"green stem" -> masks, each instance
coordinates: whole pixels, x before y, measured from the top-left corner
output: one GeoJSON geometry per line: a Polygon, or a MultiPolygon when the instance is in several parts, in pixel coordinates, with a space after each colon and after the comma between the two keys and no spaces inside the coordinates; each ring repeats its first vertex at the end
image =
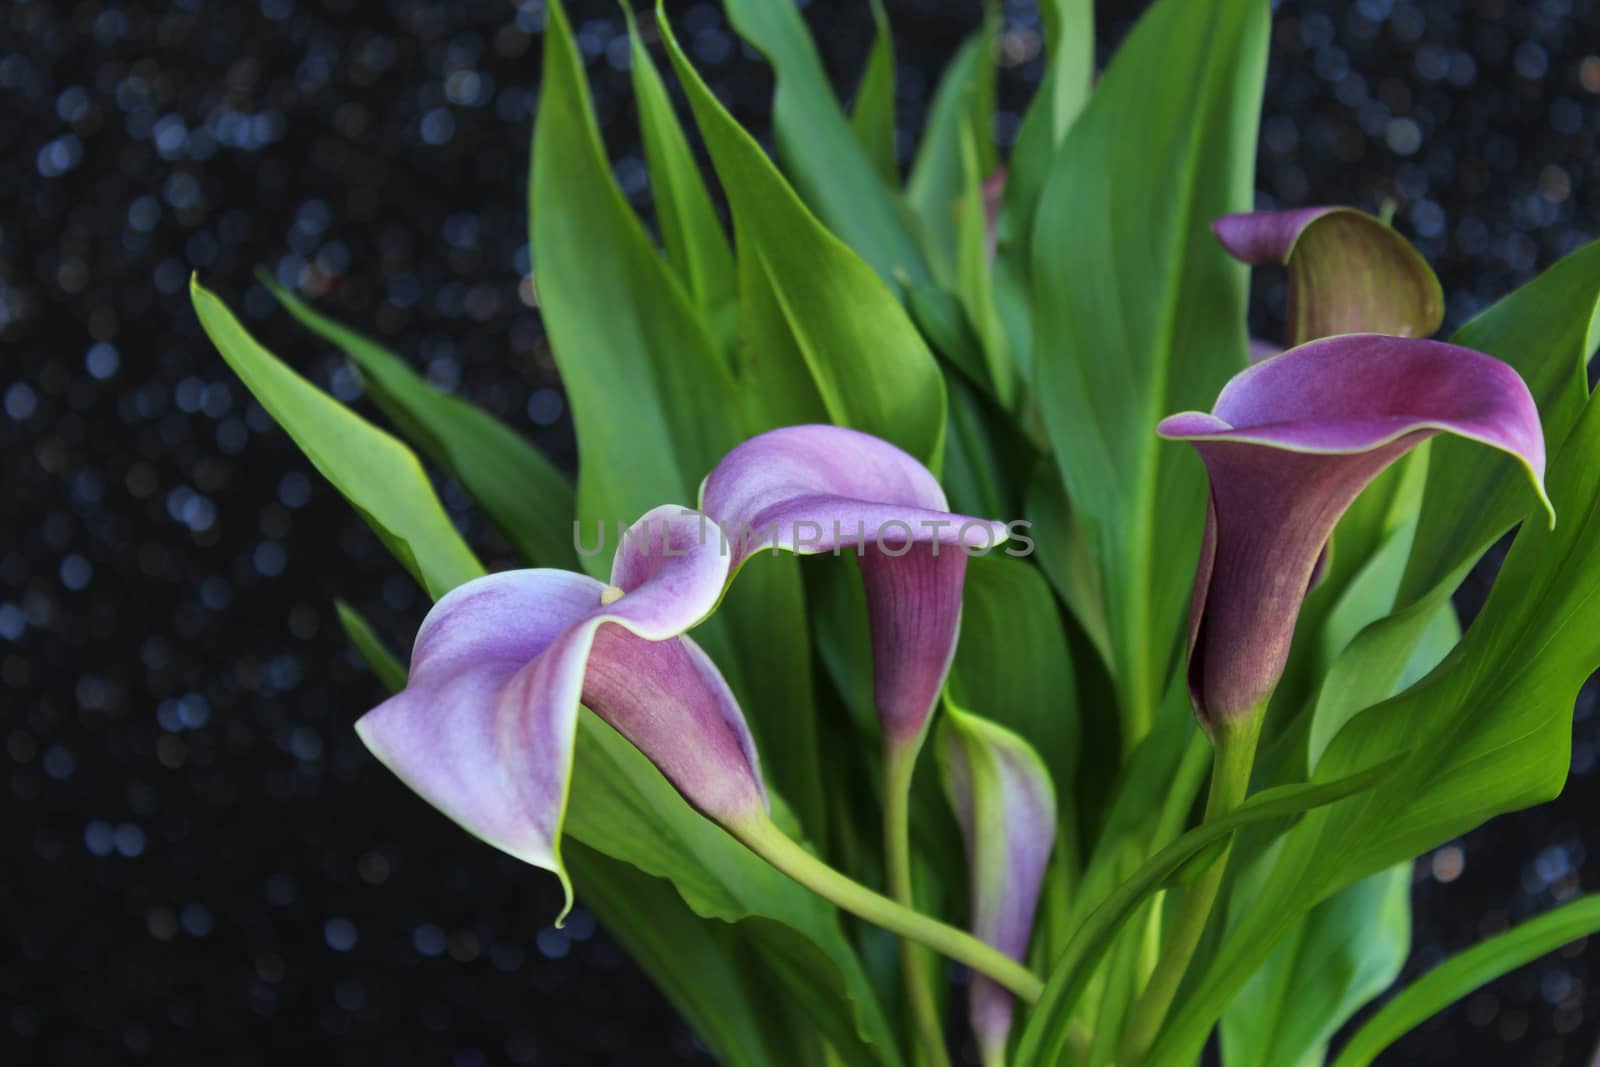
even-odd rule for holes
{"type": "MultiPolygon", "coordinates": [[[[1232,841],[1186,891],[1168,931],[1155,971],[1128,1019],[1117,1061],[1120,1067],[1137,1067],[1148,1053],[1171,1006],[1212,913],[1226,871],[1232,841]]],[[[1250,714],[1217,726],[1214,742],[1215,751],[1205,819],[1206,823],[1227,815],[1241,803],[1247,792],[1266,702],[1250,714]]]]}
{"type": "MultiPolygon", "coordinates": [[[[920,744],[896,745],[891,742],[886,746],[884,768],[884,837],[889,897],[909,910],[916,911],[912,878],[909,832],[909,812],[912,780],[920,744]]],[[[923,1053],[927,1067],[949,1067],[948,1053],[935,994],[930,982],[929,963],[926,951],[913,941],[902,939],[899,946],[903,982],[917,1045],[923,1053]]]]}
{"type": "Polygon", "coordinates": [[[824,863],[787,836],[769,818],[762,817],[727,827],[741,842],[780,871],[842,909],[898,935],[920,943],[987,976],[1031,1005],[1039,998],[1043,987],[1041,980],[1027,968],[968,933],[903,906],[849,878],[824,863]]]}

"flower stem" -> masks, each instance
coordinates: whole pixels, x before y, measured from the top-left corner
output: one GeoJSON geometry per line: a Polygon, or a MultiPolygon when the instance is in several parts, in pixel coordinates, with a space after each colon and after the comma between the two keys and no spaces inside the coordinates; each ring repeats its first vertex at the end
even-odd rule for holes
{"type": "MultiPolygon", "coordinates": [[[[909,834],[909,814],[911,787],[919,744],[900,745],[890,742],[885,749],[884,778],[884,838],[889,896],[898,903],[915,912],[909,834]]],[[[934,990],[930,984],[929,963],[926,951],[914,941],[902,939],[899,946],[903,982],[917,1045],[923,1054],[925,1067],[949,1067],[948,1053],[934,990]]]]}
{"type": "MultiPolygon", "coordinates": [[[[1172,1004],[1213,911],[1231,851],[1231,840],[1206,870],[1187,889],[1169,929],[1154,973],[1128,1018],[1117,1062],[1120,1067],[1137,1067],[1148,1052],[1172,1004]]],[[[1216,727],[1211,783],[1205,816],[1207,822],[1223,817],[1235,809],[1246,796],[1266,702],[1250,714],[1216,727]]]]}
{"type": "Polygon", "coordinates": [[[918,942],[989,977],[1028,1003],[1036,1002],[1043,989],[1042,981],[1024,966],[966,932],[905,907],[851,879],[819,860],[782,832],[769,818],[761,817],[730,826],[730,831],[745,845],[784,874],[843,909],[896,934],[918,942]]]}

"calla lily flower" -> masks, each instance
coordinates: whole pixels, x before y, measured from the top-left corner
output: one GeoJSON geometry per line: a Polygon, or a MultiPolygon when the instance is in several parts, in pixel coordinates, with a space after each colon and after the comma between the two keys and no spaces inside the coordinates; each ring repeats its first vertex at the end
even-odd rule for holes
{"type": "Polygon", "coordinates": [[[1481,353],[1441,342],[1351,333],[1298,346],[1240,372],[1224,387],[1211,413],[1188,412],[1171,416],[1158,426],[1162,437],[1191,442],[1208,468],[1211,500],[1190,612],[1188,685],[1200,721],[1209,729],[1250,716],[1269,698],[1284,668],[1297,617],[1320,554],[1340,516],[1365,486],[1398,457],[1435,434],[1450,433],[1510,454],[1521,462],[1554,523],[1554,513],[1542,484],[1545,456],[1538,410],[1524,382],[1510,366],[1481,353]]]}
{"type": "MultiPolygon", "coordinates": [[[[1025,958],[1032,931],[1034,914],[1056,831],[1056,799],[1049,773],[1031,746],[1014,732],[948,705],[938,745],[945,787],[963,835],[969,867],[973,934],[1019,963],[1025,958]]],[[[969,985],[969,1017],[984,1066],[1002,1064],[1014,1010],[1014,996],[991,979],[975,973],[969,985]]]]}
{"type": "Polygon", "coordinates": [[[871,623],[875,702],[889,751],[916,751],[955,652],[968,551],[985,551],[1007,540],[1006,524],[950,513],[945,495],[932,473],[904,451],[871,435],[831,425],[804,425],[773,430],[746,441],[727,454],[701,486],[701,509],[731,539],[729,549],[735,570],[762,548],[811,555],[853,549],[858,553],[871,623]]]}
{"type": "MultiPolygon", "coordinates": [[[[1287,267],[1289,280],[1288,318],[1290,346],[1342,333],[1373,332],[1405,337],[1426,337],[1439,328],[1444,312],[1443,291],[1431,268],[1415,248],[1382,220],[1347,207],[1313,207],[1279,212],[1253,212],[1224,216],[1213,222],[1213,231],[1230,255],[1250,265],[1281,263],[1287,267]]],[[[1252,363],[1274,353],[1269,343],[1256,341],[1250,346],[1252,363]]]]}
{"type": "Polygon", "coordinates": [[[363,716],[355,727],[368,748],[403,781],[465,829],[503,851],[560,876],[571,905],[571,888],[560,859],[560,844],[580,701],[620,733],[652,761],[693,807],[726,827],[766,817],[767,801],[751,736],[731,690],[707,655],[683,633],[711,611],[724,589],[729,562],[713,535],[708,544],[704,518],[667,505],[645,515],[622,537],[609,585],[580,574],[548,569],[517,570],[485,576],[447,593],[428,613],[416,638],[407,688],[363,716]]]}

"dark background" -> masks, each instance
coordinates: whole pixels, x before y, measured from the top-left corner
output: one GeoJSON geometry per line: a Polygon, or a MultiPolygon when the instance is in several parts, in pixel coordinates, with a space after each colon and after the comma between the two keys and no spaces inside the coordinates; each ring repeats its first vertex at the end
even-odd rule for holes
{"type": "MultiPolygon", "coordinates": [[[[482,847],[413,797],[363,751],[349,725],[379,694],[345,647],[330,600],[349,598],[402,647],[425,609],[423,597],[250,399],[198,331],[183,286],[192,268],[241,312],[264,343],[344,398],[361,386],[328,348],[294,327],[251,276],[257,263],[414,360],[437,383],[489,407],[569,465],[575,448],[537,313],[526,304],[525,160],[538,78],[539,0],[115,4],[11,2],[0,15],[0,428],[4,497],[0,569],[0,1063],[263,1062],[321,1052],[351,1063],[659,1064],[705,1061],[662,999],[580,909],[567,931],[554,931],[555,880],[482,847]]],[[[1600,18],[1575,0],[1285,2],[1275,23],[1258,180],[1263,204],[1397,201],[1397,222],[1434,261],[1447,288],[1452,325],[1595,234],[1600,193],[1600,18]]],[[[1579,701],[1572,780],[1559,802],[1494,823],[1418,862],[1416,949],[1408,973],[1578,892],[1600,851],[1594,687],[1579,701]]],[[[1586,1065],[1600,1034],[1600,949],[1581,944],[1493,985],[1410,1036],[1384,1063],[1586,1065]]],[[[616,6],[572,4],[620,180],[641,209],[649,209],[616,6]]],[[[890,2],[898,38],[903,130],[918,130],[937,68],[978,20],[976,3],[890,2]]],[[[672,5],[692,54],[745,122],[762,129],[770,74],[731,36],[714,4],[672,5]]],[[[871,40],[865,4],[816,0],[809,8],[831,70],[848,95],[871,40]]],[[[1030,5],[1009,5],[1002,103],[1015,112],[1040,72],[1030,5]]],[[[505,547],[446,482],[445,499],[491,565],[510,561],[505,547]]],[[[1257,286],[1257,330],[1275,336],[1283,293],[1271,281],[1257,286]]],[[[1103,52],[1138,6],[1101,4],[1103,52]]],[[[1481,574],[1462,597],[1469,612],[1486,579],[1481,574]]]]}

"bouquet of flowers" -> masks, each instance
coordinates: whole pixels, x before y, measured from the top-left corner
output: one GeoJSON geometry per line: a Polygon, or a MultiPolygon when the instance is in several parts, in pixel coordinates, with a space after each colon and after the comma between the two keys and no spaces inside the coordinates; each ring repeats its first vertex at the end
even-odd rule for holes
{"type": "MultiPolygon", "coordinates": [[[[570,23],[550,0],[528,197],[537,297],[573,415],[579,451],[576,483],[492,416],[429,386],[400,359],[275,286],[286,310],[349,356],[398,438],[349,410],[254,342],[220,300],[195,282],[194,307],[223,357],[435,601],[403,666],[346,610],[349,636],[393,694],[355,723],[372,754],[463,830],[561,879],[637,957],[720,1062],[743,1067],[943,1065],[973,1051],[985,1066],[1194,1064],[1215,1029],[1227,1067],[1323,1064],[1339,1028],[1394,981],[1407,954],[1411,860],[1500,813],[1550,799],[1565,781],[1575,694],[1600,661],[1600,403],[1591,402],[1586,365],[1599,337],[1600,244],[1582,248],[1439,341],[1445,301],[1431,267],[1387,221],[1343,206],[1253,211],[1251,185],[1270,16],[1264,0],[1157,0],[1096,80],[1089,2],[1042,0],[1047,72],[1003,162],[993,141],[995,14],[945,72],[906,182],[896,166],[892,34],[884,16],[851,109],[836,99],[798,11],[786,0],[725,0],[731,22],[773,64],[775,162],[706,87],[663,13],[630,21],[631,71],[659,227],[659,245],[611,177],[570,23]],[[441,507],[417,453],[458,480],[527,565],[488,574],[441,507]],[[1251,341],[1244,320],[1250,267],[1287,270],[1287,337],[1251,341]],[[1491,545],[1520,524],[1486,606],[1463,634],[1450,595],[1491,545]],[[688,107],[676,109],[661,55],[688,107]]],[[[1337,1067],[1366,1064],[1401,1033],[1482,982],[1600,926],[1600,900],[1578,898],[1433,970],[1372,1015],[1337,1051],[1337,1067]]]]}

